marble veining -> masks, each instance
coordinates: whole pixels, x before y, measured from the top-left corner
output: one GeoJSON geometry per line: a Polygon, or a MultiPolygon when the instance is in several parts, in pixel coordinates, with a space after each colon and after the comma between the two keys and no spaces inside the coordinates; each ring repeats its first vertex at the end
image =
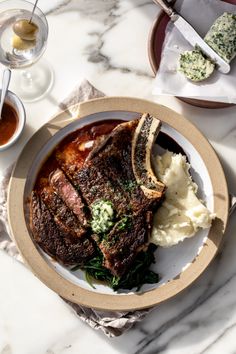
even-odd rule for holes
{"type": "MultiPolygon", "coordinates": [[[[235,258],[236,240],[236,218],[234,213],[230,218],[223,247],[221,251],[203,275],[186,291],[155,309],[140,323],[121,337],[110,339],[90,328],[76,317],[73,312],[57,295],[47,288],[24,266],[4,253],[0,251],[0,354],[88,354],[92,353],[115,354],[119,353],[136,354],[236,354],[235,336],[236,332],[236,262],[235,258]]],[[[151,95],[153,80],[153,75],[148,61],[147,46],[148,35],[153,21],[159,10],[150,0],[53,0],[55,1],[39,0],[40,5],[48,17],[50,33],[47,51],[43,57],[53,65],[56,80],[52,91],[41,101],[26,105],[27,125],[22,139],[11,149],[1,154],[0,161],[0,174],[15,160],[28,138],[57,111],[58,103],[85,77],[106,94],[134,96],[149,99],[168,106],[184,115],[198,127],[207,136],[219,155],[226,173],[231,193],[236,193],[236,165],[236,138],[235,107],[218,110],[201,109],[184,104],[172,97],[155,97],[151,95]]]]}
{"type": "MultiPolygon", "coordinates": [[[[138,64],[136,69],[128,64],[135,63],[135,56],[138,55],[135,45],[132,46],[128,48],[125,46],[119,47],[119,45],[115,46],[110,46],[110,42],[113,41],[124,32],[124,37],[129,38],[129,32],[123,22],[127,21],[127,17],[133,16],[132,12],[136,12],[143,8],[149,11],[153,9],[153,4],[149,1],[139,1],[135,7],[127,6],[123,6],[117,1],[109,1],[106,5],[105,12],[103,6],[98,10],[94,10],[94,5],[86,10],[82,10],[83,15],[98,16],[98,20],[102,22],[105,27],[103,31],[99,32],[92,32],[88,34],[91,36],[96,37],[97,42],[95,46],[93,44],[86,47],[85,52],[88,62],[95,63],[101,63],[104,70],[117,70],[123,73],[128,73],[133,72],[138,76],[145,76],[151,79],[152,75],[145,65],[143,70],[138,64]]],[[[124,45],[125,41],[121,44],[124,45]]]]}

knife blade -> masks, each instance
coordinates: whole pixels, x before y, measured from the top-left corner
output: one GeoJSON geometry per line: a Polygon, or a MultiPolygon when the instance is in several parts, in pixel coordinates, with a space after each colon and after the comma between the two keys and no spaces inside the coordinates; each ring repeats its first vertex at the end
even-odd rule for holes
{"type": "Polygon", "coordinates": [[[187,21],[170,6],[166,1],[162,0],[152,0],[157,4],[161,6],[163,10],[167,13],[173,23],[187,41],[194,47],[199,47],[203,53],[207,56],[214,62],[217,64],[217,69],[221,72],[225,74],[229,73],[230,69],[230,65],[215,52],[204,40],[191,25],[188,21],[187,21]]]}

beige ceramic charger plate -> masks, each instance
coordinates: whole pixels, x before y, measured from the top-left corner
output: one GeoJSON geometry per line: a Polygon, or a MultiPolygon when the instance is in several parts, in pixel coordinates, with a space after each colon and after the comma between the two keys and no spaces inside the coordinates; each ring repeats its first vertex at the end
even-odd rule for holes
{"type": "Polygon", "coordinates": [[[198,129],[180,115],[168,108],[148,101],[132,98],[113,97],[93,100],[78,105],[78,119],[94,113],[112,111],[148,112],[165,122],[181,133],[197,150],[207,167],[213,188],[214,198],[214,210],[217,214],[218,218],[213,224],[210,230],[205,244],[196,258],[178,277],[157,288],[140,294],[116,295],[103,294],[90,291],[79,286],[64,278],[51,267],[40,253],[29,235],[24,215],[23,203],[24,189],[28,172],[37,153],[54,134],[77,118],[72,118],[67,111],[59,114],[35,133],[22,152],[13,172],[10,183],[8,202],[8,211],[11,230],[17,245],[25,261],[37,277],[50,288],[63,297],[75,303],[94,308],[108,310],[133,310],[151,307],[169,299],[183,290],[199,277],[209,264],[216,254],[222,241],[225,228],[227,223],[229,203],[227,185],[222,167],[213,149],[205,137],[200,133],[198,129]]]}

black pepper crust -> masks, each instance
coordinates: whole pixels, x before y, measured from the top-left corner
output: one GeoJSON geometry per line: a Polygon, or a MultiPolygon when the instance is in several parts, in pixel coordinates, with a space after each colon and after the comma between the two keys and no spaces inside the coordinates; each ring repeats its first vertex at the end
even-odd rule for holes
{"type": "Polygon", "coordinates": [[[32,192],[31,201],[31,227],[35,241],[41,246],[44,251],[56,259],[61,263],[67,265],[82,264],[93,256],[95,249],[92,240],[87,237],[78,237],[69,232],[61,225],[55,223],[54,215],[51,213],[42,199],[36,192],[32,192]]]}

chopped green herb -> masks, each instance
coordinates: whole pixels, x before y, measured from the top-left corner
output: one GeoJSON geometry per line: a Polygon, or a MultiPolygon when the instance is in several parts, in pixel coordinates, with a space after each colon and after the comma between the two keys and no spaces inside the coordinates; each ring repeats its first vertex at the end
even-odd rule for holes
{"type": "Polygon", "coordinates": [[[118,229],[123,231],[124,230],[129,229],[131,225],[131,217],[129,216],[124,216],[118,223],[117,227],[118,229]]]}
{"type": "Polygon", "coordinates": [[[96,186],[92,186],[90,190],[91,194],[94,195],[97,193],[97,187],[96,186]]]}
{"type": "Polygon", "coordinates": [[[134,190],[137,186],[137,182],[132,180],[125,180],[123,183],[123,187],[125,191],[130,191],[130,192],[134,190]]]}

